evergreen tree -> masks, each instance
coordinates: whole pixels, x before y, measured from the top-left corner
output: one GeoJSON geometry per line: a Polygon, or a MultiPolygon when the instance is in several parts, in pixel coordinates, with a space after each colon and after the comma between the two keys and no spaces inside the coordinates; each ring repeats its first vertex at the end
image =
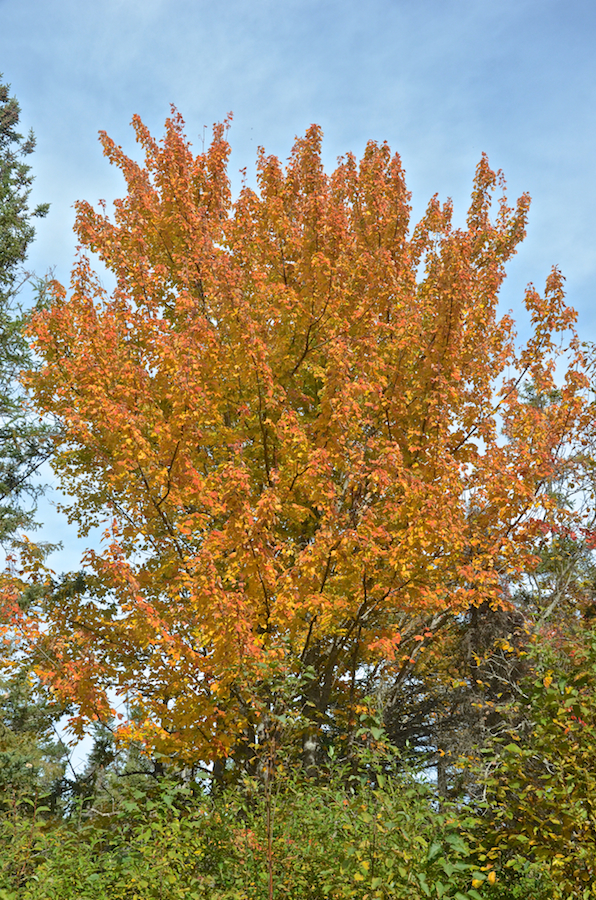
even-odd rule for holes
{"type": "MultiPolygon", "coordinates": [[[[31,422],[24,411],[22,393],[17,377],[20,370],[30,363],[29,349],[22,332],[24,315],[17,302],[18,291],[30,277],[24,268],[28,248],[35,235],[32,219],[46,216],[49,204],[41,204],[31,209],[29,203],[33,177],[26,159],[34,150],[35,140],[32,132],[25,137],[18,131],[20,108],[17,100],[9,95],[9,87],[0,76],[0,543],[4,543],[12,537],[17,529],[32,524],[35,498],[40,490],[32,484],[31,477],[48,455],[47,428],[31,422]]],[[[43,281],[37,281],[39,291],[43,290],[43,281]]]]}
{"type": "MultiPolygon", "coordinates": [[[[31,368],[32,362],[28,344],[23,334],[24,314],[18,303],[19,290],[30,278],[24,267],[28,249],[35,235],[32,219],[46,216],[49,206],[44,203],[31,209],[29,203],[33,177],[26,159],[34,150],[35,140],[31,131],[26,138],[18,131],[20,107],[0,75],[0,545],[8,546],[20,529],[34,524],[35,501],[42,488],[33,482],[33,475],[50,454],[49,427],[31,418],[26,409],[18,375],[23,368],[31,368]]],[[[15,657],[8,675],[0,676],[0,790],[6,804],[13,796],[42,791],[56,796],[64,769],[62,758],[66,749],[56,737],[54,724],[63,711],[58,705],[36,695],[27,662],[15,657]]],[[[2,656],[13,656],[9,636],[2,656]]],[[[44,280],[36,280],[38,293],[43,293],[44,280]]],[[[29,602],[23,595],[21,603],[29,602]]]]}

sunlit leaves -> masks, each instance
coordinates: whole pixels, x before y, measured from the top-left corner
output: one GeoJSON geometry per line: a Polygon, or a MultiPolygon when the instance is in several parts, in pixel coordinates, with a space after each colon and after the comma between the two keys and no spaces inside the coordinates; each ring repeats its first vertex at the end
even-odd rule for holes
{"type": "Polygon", "coordinates": [[[542,410],[530,409],[518,392],[526,378],[543,390],[554,386],[555,337],[573,323],[554,272],[543,296],[527,293],[535,330],[524,348],[515,349],[512,318],[498,315],[497,300],[505,265],[524,235],[528,197],[510,209],[502,198],[495,221],[490,220],[491,197],[498,180],[484,157],[477,169],[466,231],[452,227],[452,207],[433,198],[421,222],[409,232],[409,199],[399,158],[384,144],[369,143],[359,164],[350,154],[327,176],[321,162],[321,130],[315,126],[296,142],[287,166],[259,152],[256,190],[245,188],[232,204],[226,166],[229,153],[224,126],[217,126],[209,150],[194,156],[176,113],[159,144],[136,117],[133,122],[146,162],[138,165],[102,134],[104,152],[126,177],[127,196],[116,203],[113,219],[80,202],[76,230],[82,247],[68,294],[56,285],[54,303],[37,315],[31,330],[44,367],[28,380],[39,407],[58,416],[63,426],[54,466],[71,501],[68,513],[84,532],[97,522],[108,526],[103,551],[88,554],[93,587],[52,608],[47,624],[56,675],[67,662],[60,635],[85,633],[91,656],[82,655],[77,692],[84,715],[94,715],[82,684],[111,685],[134,700],[139,729],[184,756],[228,753],[238,733],[258,720],[258,696],[269,669],[311,667],[318,674],[309,696],[321,717],[333,702],[353,706],[356,672],[380,663],[400,667],[415,657],[417,640],[445,613],[504,600],[504,586],[531,561],[538,522],[562,515],[545,490],[583,419],[581,358],[572,356],[559,400],[542,410]],[[117,280],[109,295],[91,269],[89,250],[97,254],[117,280]]]}

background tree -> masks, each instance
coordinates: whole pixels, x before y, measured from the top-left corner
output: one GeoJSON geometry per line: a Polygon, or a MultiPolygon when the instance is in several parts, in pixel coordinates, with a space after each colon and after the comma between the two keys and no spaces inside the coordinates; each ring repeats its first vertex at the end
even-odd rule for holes
{"type": "Polygon", "coordinates": [[[40,792],[43,796],[45,804],[50,803],[54,809],[65,788],[64,780],[66,749],[56,730],[56,722],[63,710],[48,698],[41,699],[34,694],[28,671],[23,667],[18,673],[0,680],[0,785],[2,789],[2,805],[0,810],[4,815],[13,805],[40,792]]]}
{"type": "Polygon", "coordinates": [[[380,689],[386,731],[392,742],[411,757],[417,758],[423,766],[436,768],[440,797],[456,799],[474,796],[484,788],[476,782],[476,764],[479,752],[507,729],[511,723],[504,711],[505,703],[518,697],[521,691],[521,679],[528,671],[526,652],[534,624],[519,608],[506,605],[496,608],[484,604],[470,607],[467,612],[451,618],[434,644],[402,678],[388,680],[380,689]]]}
{"type": "Polygon", "coordinates": [[[576,314],[564,304],[561,275],[553,269],[542,296],[530,285],[524,299],[533,325],[526,345],[516,348],[512,317],[496,313],[506,263],[524,236],[528,197],[509,208],[503,193],[493,222],[490,215],[492,195],[501,182],[484,157],[478,165],[465,229],[453,228],[451,204],[432,199],[422,221],[409,232],[409,197],[399,159],[384,145],[369,143],[359,164],[350,154],[327,176],[321,163],[321,132],[315,125],[297,141],[285,171],[275,157],[258,154],[258,191],[245,188],[232,205],[226,168],[229,148],[220,125],[207,152],[194,156],[175,113],[159,145],[137,117],[132,121],[146,161],[139,166],[102,134],[103,151],[125,176],[128,192],[115,206],[114,220],[80,202],[75,229],[83,249],[74,269],[71,293],[53,283],[53,302],[35,316],[30,330],[43,366],[28,379],[39,409],[62,423],[53,464],[83,535],[95,524],[107,526],[104,549],[87,554],[85,589],[57,591],[46,602],[38,673],[78,706],[83,720],[110,718],[109,688],[127,697],[137,713],[120,731],[185,762],[239,755],[256,741],[289,676],[297,678],[294,711],[303,715],[305,743],[311,763],[323,738],[350,744],[363,698],[380,679],[401,683],[455,617],[507,604],[509,585],[531,566],[543,529],[567,523],[573,514],[556,503],[549,488],[588,424],[582,354],[571,330],[576,314]],[[554,366],[559,353],[568,353],[558,397],[545,407],[527,404],[520,388],[528,380],[541,392],[554,390],[554,366]],[[86,251],[95,252],[117,279],[110,296],[93,273],[86,251]]]}
{"type": "MultiPolygon", "coordinates": [[[[29,202],[33,177],[26,161],[36,145],[32,132],[25,138],[18,132],[20,113],[18,102],[0,75],[0,542],[6,552],[21,529],[34,525],[35,502],[42,488],[32,478],[50,453],[49,429],[27,411],[24,404],[24,393],[18,379],[21,370],[33,364],[29,345],[23,334],[24,314],[18,303],[19,292],[30,276],[24,269],[28,249],[35,234],[32,219],[46,216],[49,204],[41,204],[32,209],[29,202]]],[[[15,798],[41,791],[50,793],[55,803],[64,771],[65,748],[55,732],[55,724],[62,714],[62,707],[51,698],[36,695],[28,662],[22,655],[14,655],[14,611],[28,605],[34,592],[20,591],[23,586],[5,571],[0,578],[2,602],[0,632],[5,637],[1,662],[4,668],[0,683],[0,785],[6,808],[15,798]]],[[[36,281],[37,292],[43,292],[43,281],[36,281]]]]}
{"type": "Polygon", "coordinates": [[[32,131],[25,139],[18,131],[20,108],[17,100],[9,95],[9,87],[0,77],[0,543],[10,539],[17,529],[32,524],[32,505],[23,505],[27,498],[34,500],[38,493],[30,478],[48,456],[45,430],[24,413],[22,393],[17,376],[22,369],[32,364],[29,348],[22,332],[23,316],[16,303],[18,292],[29,277],[24,268],[28,248],[35,235],[32,218],[46,216],[49,204],[40,204],[30,210],[29,201],[33,178],[30,167],[25,160],[34,151],[35,141],[32,131]]]}

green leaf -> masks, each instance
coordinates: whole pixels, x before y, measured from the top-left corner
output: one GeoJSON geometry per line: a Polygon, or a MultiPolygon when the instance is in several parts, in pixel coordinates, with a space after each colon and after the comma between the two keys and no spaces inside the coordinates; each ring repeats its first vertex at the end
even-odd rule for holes
{"type": "Polygon", "coordinates": [[[515,743],[509,743],[503,748],[511,753],[515,753],[522,756],[523,751],[519,745],[515,743]]]}
{"type": "Polygon", "coordinates": [[[424,873],[418,873],[417,877],[420,885],[422,889],[426,896],[430,897],[431,895],[430,889],[426,880],[426,877],[424,873]]]}
{"type": "Polygon", "coordinates": [[[429,849],[428,856],[428,860],[431,861],[441,852],[442,846],[440,843],[435,841],[431,845],[429,849]]]}

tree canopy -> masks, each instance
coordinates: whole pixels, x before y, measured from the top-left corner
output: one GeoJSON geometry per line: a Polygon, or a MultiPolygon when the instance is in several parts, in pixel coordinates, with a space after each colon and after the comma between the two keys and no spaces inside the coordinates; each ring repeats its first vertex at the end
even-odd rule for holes
{"type": "Polygon", "coordinates": [[[84,719],[109,716],[111,687],[134,703],[135,715],[122,730],[183,759],[224,757],[259,726],[277,676],[309,674],[298,695],[314,732],[326,725],[348,735],[371,672],[399,679],[427,649],[445,620],[477,606],[506,604],[510,584],[532,564],[540,535],[570,517],[549,489],[587,425],[582,357],[558,270],[551,271],[543,295],[530,285],[524,298],[532,326],[528,341],[518,347],[512,318],[497,307],[505,266],[524,236],[529,197],[507,206],[503,180],[482,157],[476,172],[465,228],[453,227],[451,204],[432,199],[422,220],[410,229],[410,199],[399,158],[384,144],[369,143],[360,162],[349,154],[327,175],[321,160],[321,130],[314,125],[296,142],[286,167],[260,150],[256,190],[246,187],[232,203],[224,125],[216,126],[209,149],[195,156],[176,112],[158,143],[137,117],[132,121],[146,160],[138,165],[102,133],[104,153],[126,178],[127,194],[115,203],[114,216],[80,201],[75,225],[81,248],[69,292],[54,282],[52,302],[36,314],[30,329],[42,366],[27,379],[38,408],[61,422],[53,464],[82,533],[98,523],[107,529],[102,551],[88,551],[85,589],[57,591],[44,626],[45,663],[38,669],[76,703],[84,719]],[[565,369],[555,400],[547,405],[527,403],[521,388],[529,381],[538,392],[554,391],[556,358],[562,352],[565,369]],[[90,253],[97,254],[117,282],[109,294],[93,271],[90,253]],[[490,205],[496,189],[502,192],[493,218],[490,205]]]}

